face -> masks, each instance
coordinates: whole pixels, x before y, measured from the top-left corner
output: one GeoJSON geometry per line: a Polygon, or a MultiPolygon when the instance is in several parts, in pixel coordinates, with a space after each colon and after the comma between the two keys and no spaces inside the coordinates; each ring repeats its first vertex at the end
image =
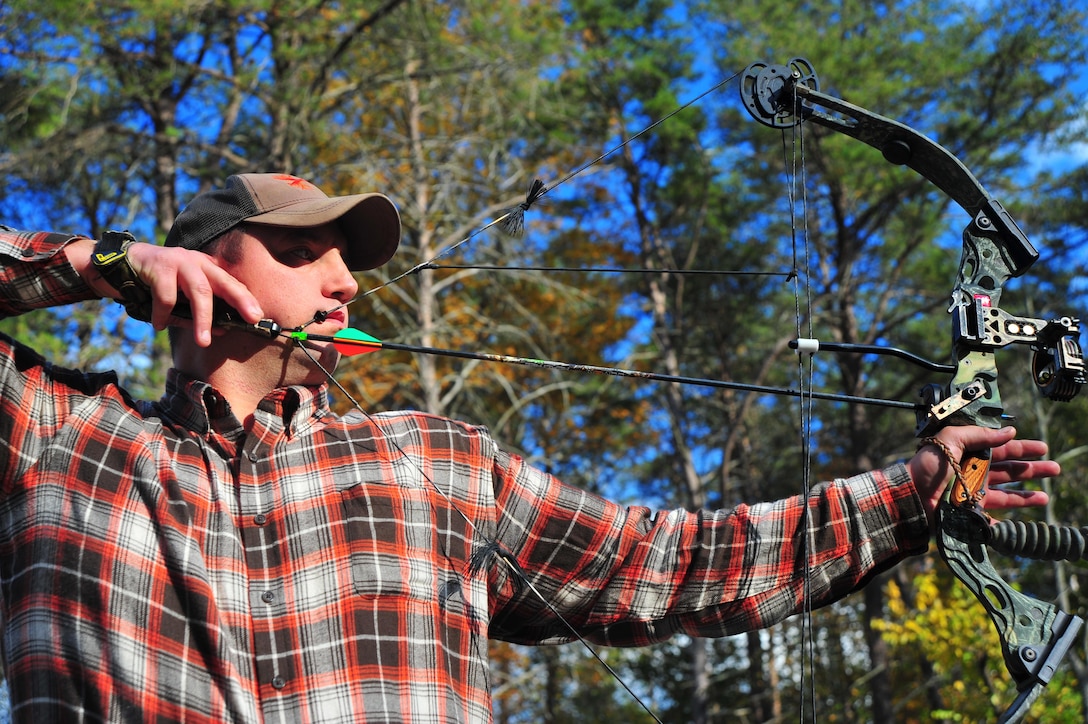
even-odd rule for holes
{"type": "MultiPolygon", "coordinates": [[[[266,316],[288,330],[304,325],[306,332],[331,335],[348,326],[347,308],[330,311],[352,298],[358,292],[358,285],[344,261],[346,241],[338,226],[332,223],[319,227],[302,229],[250,225],[243,228],[238,241],[238,253],[220,257],[218,264],[244,284],[261,304],[266,316]],[[312,322],[318,312],[331,312],[320,322],[312,322]]],[[[325,377],[295,344],[286,340],[272,346],[261,338],[227,334],[218,341],[245,348],[235,350],[235,359],[241,354],[248,355],[247,364],[268,363],[271,356],[280,367],[281,384],[317,384],[325,377]]],[[[308,346],[324,367],[331,371],[340,358],[331,343],[307,342],[308,346]]]]}
{"type": "MultiPolygon", "coordinates": [[[[220,265],[245,284],[261,303],[266,314],[285,328],[291,328],[311,322],[317,312],[325,312],[347,301],[358,292],[357,283],[344,262],[346,240],[336,223],[305,229],[252,226],[245,227],[241,238],[242,248],[236,264],[223,260],[220,265]]],[[[322,326],[323,330],[337,330],[347,325],[346,312],[341,310],[331,315],[322,326]]]]}

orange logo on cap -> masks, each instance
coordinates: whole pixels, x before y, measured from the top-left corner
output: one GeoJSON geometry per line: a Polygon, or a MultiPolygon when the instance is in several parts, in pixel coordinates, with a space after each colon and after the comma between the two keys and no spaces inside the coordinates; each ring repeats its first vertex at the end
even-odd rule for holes
{"type": "Polygon", "coordinates": [[[304,179],[291,175],[281,174],[274,177],[277,180],[281,180],[287,182],[289,185],[305,189],[315,188],[312,184],[304,179]]]}

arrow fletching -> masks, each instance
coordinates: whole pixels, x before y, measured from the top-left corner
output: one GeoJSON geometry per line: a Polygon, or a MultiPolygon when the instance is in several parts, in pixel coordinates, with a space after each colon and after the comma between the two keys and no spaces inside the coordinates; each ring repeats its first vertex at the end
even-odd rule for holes
{"type": "Polygon", "coordinates": [[[315,334],[310,334],[304,331],[298,330],[291,331],[287,336],[296,341],[332,342],[335,349],[345,356],[351,356],[364,354],[382,349],[384,345],[379,339],[360,330],[352,328],[347,328],[340,331],[334,336],[315,334]]]}
{"type": "Polygon", "coordinates": [[[382,349],[382,342],[375,337],[360,330],[352,328],[346,328],[337,333],[333,338],[333,345],[342,355],[349,356],[369,353],[382,349]]]}

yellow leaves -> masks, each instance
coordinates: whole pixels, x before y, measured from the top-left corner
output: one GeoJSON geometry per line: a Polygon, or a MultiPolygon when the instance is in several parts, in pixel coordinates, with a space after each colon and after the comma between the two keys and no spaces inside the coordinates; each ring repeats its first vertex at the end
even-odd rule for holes
{"type": "MultiPolygon", "coordinates": [[[[933,559],[921,559],[927,565],[902,585],[893,579],[886,587],[887,615],[873,624],[891,648],[890,660],[897,661],[897,673],[893,683],[897,687],[896,698],[905,702],[904,708],[911,715],[903,720],[920,721],[937,718],[974,722],[993,721],[1010,705],[1017,695],[1016,687],[1005,667],[998,636],[988,615],[967,588],[958,582],[943,564],[928,564],[933,559]],[[928,704],[917,690],[918,683],[927,679],[926,671],[931,673],[942,706],[927,711],[928,704]]],[[[1027,721],[1079,721],[1080,700],[1073,678],[1067,669],[1061,669],[1034,707],[1027,721]]]]}

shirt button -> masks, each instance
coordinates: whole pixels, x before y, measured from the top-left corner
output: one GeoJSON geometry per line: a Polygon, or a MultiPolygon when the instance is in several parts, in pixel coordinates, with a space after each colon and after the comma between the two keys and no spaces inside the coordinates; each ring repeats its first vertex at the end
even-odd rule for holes
{"type": "Polygon", "coordinates": [[[259,454],[255,451],[251,451],[247,454],[247,458],[252,462],[256,462],[259,458],[259,454]]]}
{"type": "Polygon", "coordinates": [[[258,514],[254,516],[254,523],[259,526],[262,526],[266,524],[268,519],[265,514],[258,514]]]}
{"type": "Polygon", "coordinates": [[[271,685],[276,689],[282,689],[285,687],[286,683],[285,679],[281,676],[277,676],[272,679],[271,685]]]}
{"type": "Polygon", "coordinates": [[[21,252],[22,256],[28,258],[34,256],[35,252],[32,248],[24,248],[21,252]]]}
{"type": "Polygon", "coordinates": [[[266,603],[269,604],[273,603],[275,599],[275,594],[271,591],[266,591],[261,594],[261,600],[266,603]]]}

